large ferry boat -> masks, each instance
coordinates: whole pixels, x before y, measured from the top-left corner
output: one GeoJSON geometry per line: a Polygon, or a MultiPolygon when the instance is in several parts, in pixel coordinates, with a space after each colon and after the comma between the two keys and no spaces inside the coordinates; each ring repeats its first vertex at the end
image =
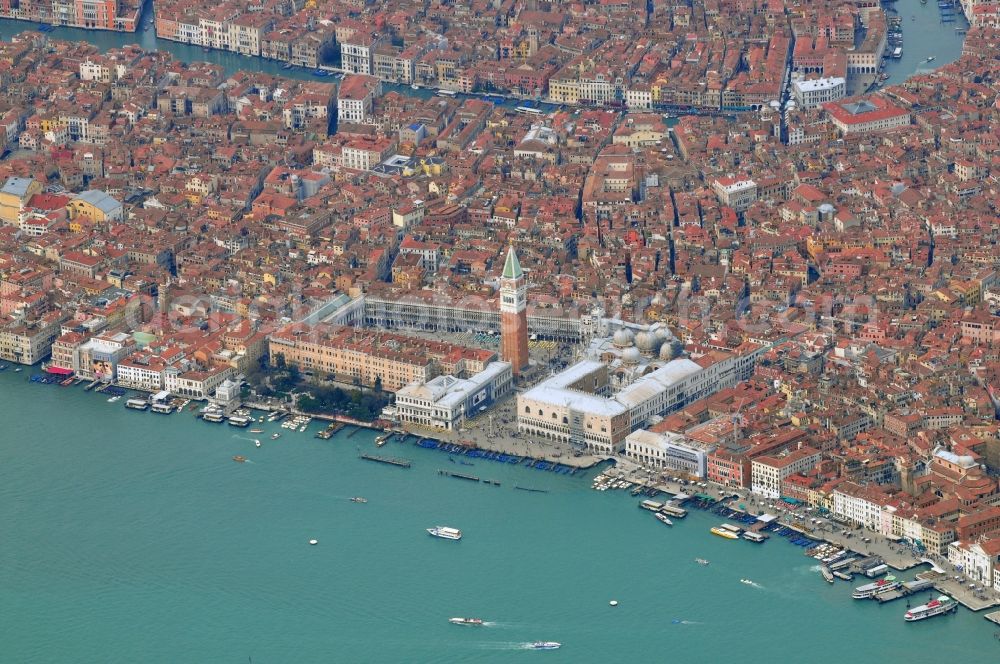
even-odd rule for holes
{"type": "Polygon", "coordinates": [[[550,650],[557,649],[561,647],[561,643],[555,642],[539,642],[541,641],[530,644],[530,649],[543,650],[550,650]]]}
{"type": "Polygon", "coordinates": [[[453,540],[460,540],[462,536],[461,530],[455,528],[444,526],[437,526],[435,527],[426,529],[429,534],[435,537],[453,540]]]}
{"type": "Polygon", "coordinates": [[[457,617],[453,618],[449,618],[449,622],[453,624],[462,625],[480,626],[483,625],[483,620],[476,618],[464,618],[457,617]]]}
{"type": "Polygon", "coordinates": [[[729,524],[723,524],[711,528],[710,532],[716,535],[729,539],[739,539],[740,533],[740,529],[729,524]]]}
{"type": "Polygon", "coordinates": [[[890,575],[873,583],[857,587],[851,596],[855,599],[863,599],[870,598],[879,593],[899,588],[901,584],[894,576],[890,575]]]}
{"type": "Polygon", "coordinates": [[[907,611],[904,616],[905,621],[917,621],[932,617],[957,610],[958,603],[953,599],[947,596],[943,595],[925,604],[915,607],[907,611]]]}

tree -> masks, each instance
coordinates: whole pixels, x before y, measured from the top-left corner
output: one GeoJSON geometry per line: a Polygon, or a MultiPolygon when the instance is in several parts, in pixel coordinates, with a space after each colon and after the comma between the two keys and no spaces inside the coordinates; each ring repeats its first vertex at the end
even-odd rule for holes
{"type": "Polygon", "coordinates": [[[383,390],[383,384],[381,376],[376,376],[374,383],[374,390],[376,394],[380,395],[383,390]]]}

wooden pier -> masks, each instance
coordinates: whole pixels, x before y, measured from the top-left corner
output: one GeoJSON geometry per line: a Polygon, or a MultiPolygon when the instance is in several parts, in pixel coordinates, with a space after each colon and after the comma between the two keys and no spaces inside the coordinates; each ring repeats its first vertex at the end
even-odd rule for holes
{"type": "Polygon", "coordinates": [[[411,468],[411,461],[407,459],[391,457],[386,457],[377,455],[373,455],[365,453],[360,453],[359,458],[404,468],[411,468]]]}
{"type": "Polygon", "coordinates": [[[469,475],[447,471],[439,468],[438,473],[441,475],[472,481],[479,482],[480,478],[476,476],[469,475]]]}
{"type": "Polygon", "coordinates": [[[549,491],[544,489],[540,489],[524,487],[519,486],[515,484],[514,489],[530,492],[539,493],[548,493],[549,491]]]}

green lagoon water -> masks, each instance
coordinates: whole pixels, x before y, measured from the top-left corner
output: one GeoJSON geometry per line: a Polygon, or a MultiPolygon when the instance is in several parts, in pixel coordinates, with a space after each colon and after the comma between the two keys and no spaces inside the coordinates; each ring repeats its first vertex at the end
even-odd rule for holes
{"type": "Polygon", "coordinates": [[[995,626],[967,611],[914,624],[903,622],[904,602],[885,605],[850,600],[851,583],[826,584],[800,549],[776,537],[761,546],[713,537],[707,529],[719,519],[697,511],[671,528],[663,527],[625,492],[594,492],[588,479],[479,460],[471,467],[452,465],[445,454],[393,441],[381,453],[413,459],[409,470],[359,460],[356,449],[375,451],[371,432],[321,441],[312,436],[265,423],[265,435],[202,422],[188,412],[166,416],[131,411],[83,389],[41,385],[7,369],[0,379],[0,662],[193,662],[266,664],[284,662],[617,662],[846,662],[1000,662],[995,626]],[[466,471],[503,482],[500,488],[438,476],[437,468],[466,471]],[[430,538],[423,529],[439,524],[460,527],[466,535],[460,543],[430,538]],[[491,622],[483,628],[453,626],[446,621],[453,616],[479,616],[491,622]],[[561,641],[560,651],[528,652],[522,645],[533,640],[561,641]],[[513,484],[550,490],[543,494],[513,490],[513,484]],[[696,556],[712,560],[707,568],[694,563],[696,556]],[[352,495],[366,496],[368,504],[351,503],[352,495]],[[243,465],[230,460],[237,453],[249,458],[243,465]]]}

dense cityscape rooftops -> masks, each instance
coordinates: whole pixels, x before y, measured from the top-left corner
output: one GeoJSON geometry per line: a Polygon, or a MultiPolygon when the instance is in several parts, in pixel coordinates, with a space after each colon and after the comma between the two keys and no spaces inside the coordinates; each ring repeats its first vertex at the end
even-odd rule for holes
{"type": "MultiPolygon", "coordinates": [[[[1000,280],[1000,184],[1000,31],[987,24],[971,28],[960,60],[871,93],[890,27],[877,3],[722,2],[669,5],[639,3],[537,4],[273,3],[250,12],[243,3],[159,2],[156,29],[179,40],[316,66],[339,53],[347,78],[305,80],[175,61],[166,53],[56,41],[31,31],[0,47],[0,359],[28,364],[44,361],[84,377],[200,398],[269,355],[344,381],[429,398],[447,387],[462,395],[485,383],[474,377],[499,359],[492,333],[500,328],[500,278],[512,245],[523,269],[528,334],[578,345],[581,360],[519,394],[531,409],[590,408],[578,434],[607,447],[629,453],[646,463],[654,451],[692,446],[708,480],[808,502],[885,533],[920,532],[922,545],[940,555],[963,557],[979,542],[1000,542],[996,472],[1000,472],[1000,280]],[[406,95],[382,82],[542,98],[563,106],[515,109],[487,97],[406,95]],[[569,383],[597,374],[601,389],[580,390],[569,383]],[[792,79],[809,102],[787,103],[792,79]]],[[[564,422],[521,422],[556,439],[564,422]]],[[[511,377],[501,365],[490,370],[500,395],[511,377]]]]}

